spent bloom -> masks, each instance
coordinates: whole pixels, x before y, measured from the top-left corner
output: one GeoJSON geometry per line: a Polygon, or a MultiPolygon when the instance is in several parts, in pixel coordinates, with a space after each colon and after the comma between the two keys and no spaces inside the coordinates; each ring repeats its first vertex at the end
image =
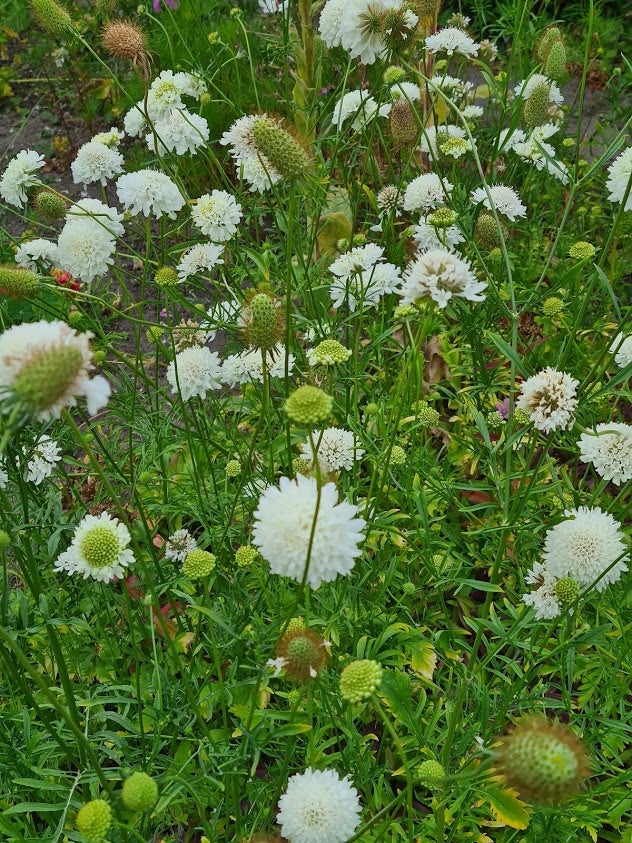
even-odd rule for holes
{"type": "Polygon", "coordinates": [[[494,208],[510,220],[515,221],[516,217],[526,215],[526,207],[521,201],[517,193],[511,188],[502,184],[495,184],[488,187],[489,197],[485,188],[479,188],[473,191],[471,195],[471,200],[474,204],[483,203],[484,207],[491,211],[494,208]]]}
{"type": "Polygon", "coordinates": [[[78,525],[69,548],[59,556],[55,563],[55,570],[64,571],[70,575],[81,574],[85,580],[89,577],[102,582],[120,578],[124,575],[126,568],[135,561],[133,553],[128,547],[132,538],[127,527],[116,518],[112,517],[104,511],[100,516],[86,515],[78,525]]]}
{"type": "Polygon", "coordinates": [[[187,529],[179,529],[169,536],[165,544],[165,558],[173,560],[179,563],[183,562],[190,551],[194,550],[197,546],[196,541],[187,529]]]}
{"type": "Polygon", "coordinates": [[[28,200],[27,190],[31,187],[41,183],[39,177],[34,174],[45,164],[44,156],[32,150],[22,150],[10,161],[0,180],[0,195],[6,202],[19,208],[23,208],[28,200]]]}
{"type": "Polygon", "coordinates": [[[574,414],[577,404],[576,390],[579,382],[566,373],[557,371],[553,367],[548,367],[522,383],[521,387],[522,391],[516,403],[516,409],[525,411],[529,414],[531,421],[536,428],[546,433],[559,429],[568,429],[574,422],[574,414]]]}
{"type": "Polygon", "coordinates": [[[120,176],[116,183],[117,194],[120,201],[134,215],[141,213],[145,216],[152,214],[159,217],[164,214],[173,219],[186,202],[175,183],[166,175],[162,172],[150,169],[145,169],[132,173],[128,173],[120,176]]]}
{"type": "Polygon", "coordinates": [[[444,248],[436,248],[424,252],[408,265],[404,271],[401,292],[401,304],[413,304],[423,298],[429,297],[437,303],[440,308],[445,308],[452,297],[460,297],[474,302],[483,301],[485,297],[481,292],[487,287],[486,282],[477,280],[468,260],[444,248]]]}
{"type": "MultiPolygon", "coordinates": [[[[632,178],[632,146],[626,148],[612,163],[608,168],[608,178],[606,182],[606,186],[610,192],[608,197],[610,201],[615,202],[622,203],[629,186],[632,178]]],[[[628,193],[624,209],[626,211],[632,210],[632,187],[628,193]]]]}
{"type": "Polygon", "coordinates": [[[624,368],[632,363],[632,335],[624,337],[623,333],[618,333],[611,345],[609,349],[610,353],[614,355],[615,362],[620,368],[624,368]]]}
{"type": "Polygon", "coordinates": [[[414,179],[407,187],[404,193],[403,206],[405,210],[410,211],[420,210],[426,212],[445,204],[453,189],[453,185],[446,179],[441,179],[436,173],[424,173],[414,179]]]}
{"type": "MultiPolygon", "coordinates": [[[[343,468],[350,470],[353,466],[353,462],[360,459],[364,453],[363,449],[358,448],[353,432],[343,429],[330,427],[322,431],[315,430],[312,435],[317,448],[317,460],[321,470],[326,473],[339,470],[343,468]]],[[[301,446],[301,455],[306,459],[311,461],[313,457],[311,445],[308,441],[301,446]]]]}
{"type": "MultiPolygon", "coordinates": [[[[419,143],[419,147],[422,152],[429,154],[434,158],[438,157],[439,151],[444,145],[448,141],[452,139],[464,139],[466,135],[465,130],[460,127],[453,124],[446,124],[438,127],[432,126],[427,126],[423,128],[419,143]]],[[[469,149],[469,141],[466,141],[467,147],[469,149]]]]}
{"type": "Polygon", "coordinates": [[[242,217],[242,209],[233,196],[224,190],[214,190],[209,194],[205,194],[199,198],[193,206],[191,212],[193,221],[197,228],[213,242],[224,242],[229,240],[236,232],[242,217]]]}
{"type": "Polygon", "coordinates": [[[27,482],[31,482],[35,485],[39,485],[45,479],[51,475],[56,465],[61,459],[61,450],[58,445],[52,438],[47,435],[42,435],[31,449],[25,447],[21,450],[27,458],[25,478],[27,482]]]}
{"type": "Polygon", "coordinates": [[[595,432],[583,433],[577,444],[580,450],[580,459],[585,463],[592,463],[597,473],[606,481],[619,485],[632,479],[632,425],[621,423],[611,422],[597,425],[595,432]]]}
{"type": "Polygon", "coordinates": [[[86,397],[88,415],[93,415],[106,405],[111,392],[109,384],[101,375],[91,378],[89,373],[92,369],[92,354],[89,341],[92,336],[90,332],[79,334],[64,322],[40,320],[34,323],[25,323],[8,328],[0,337],[0,391],[7,390],[19,398],[38,420],[47,420],[59,417],[63,408],[75,406],[78,397],[86,397]]]}
{"type": "Polygon", "coordinates": [[[166,376],[173,392],[179,392],[184,402],[195,396],[205,398],[207,391],[221,389],[221,366],[218,355],[205,347],[191,347],[177,354],[174,361],[169,364],[166,376]]]}
{"type": "Polygon", "coordinates": [[[282,174],[259,148],[255,139],[255,124],[261,120],[267,120],[267,115],[261,115],[245,115],[235,121],[227,131],[223,133],[220,144],[230,146],[233,159],[237,167],[241,167],[243,177],[249,184],[251,192],[263,192],[282,179],[282,174]]]}
{"type": "Polygon", "coordinates": [[[105,186],[108,180],[121,173],[123,169],[124,159],[116,146],[109,146],[93,139],[80,147],[76,157],[70,166],[75,184],[83,183],[85,185],[97,182],[105,186]]]}
{"type": "Polygon", "coordinates": [[[351,837],[359,824],[361,807],[357,791],[347,777],[341,778],[334,769],[316,770],[309,768],[304,773],[293,775],[289,780],[285,791],[279,800],[279,811],[277,818],[283,837],[291,843],[343,843],[351,837]]]}
{"type": "Polygon", "coordinates": [[[321,488],[319,505],[317,510],[318,490],[316,480],[299,474],[294,481],[282,476],[279,486],[268,487],[262,494],[256,511],[252,542],[268,562],[272,572],[302,582],[305,575],[310,586],[315,590],[323,582],[331,582],[338,574],[348,576],[361,552],[359,545],[363,539],[364,520],[356,517],[357,507],[345,501],[338,502],[338,491],[333,483],[328,483],[321,488]]]}
{"type": "MultiPolygon", "coordinates": [[[[349,54],[351,58],[359,58],[363,64],[371,64],[386,55],[387,50],[381,25],[377,25],[381,15],[390,10],[398,9],[402,6],[401,0],[348,0],[342,10],[339,21],[339,43],[349,54]]],[[[410,22],[414,27],[418,18],[414,15],[410,22]]]]}
{"type": "Polygon", "coordinates": [[[597,578],[596,589],[603,592],[607,585],[616,582],[628,567],[621,558],[626,549],[619,523],[609,514],[598,508],[580,507],[565,511],[566,519],[555,526],[546,533],[543,557],[549,573],[558,578],[570,577],[583,586],[591,585],[597,578]]]}
{"type": "Polygon", "coordinates": [[[433,52],[444,52],[450,56],[457,54],[467,57],[477,56],[479,45],[464,31],[456,27],[446,27],[425,38],[425,48],[433,52]]]}

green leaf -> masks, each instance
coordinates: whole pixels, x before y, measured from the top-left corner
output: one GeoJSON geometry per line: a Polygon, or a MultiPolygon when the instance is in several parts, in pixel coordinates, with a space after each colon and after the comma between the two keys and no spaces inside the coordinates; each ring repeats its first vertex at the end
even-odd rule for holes
{"type": "Polygon", "coordinates": [[[523,830],[527,828],[529,824],[529,815],[525,809],[527,806],[516,797],[515,792],[508,788],[504,788],[491,784],[486,786],[485,790],[482,795],[485,802],[489,804],[496,819],[504,825],[513,828],[523,830]]]}

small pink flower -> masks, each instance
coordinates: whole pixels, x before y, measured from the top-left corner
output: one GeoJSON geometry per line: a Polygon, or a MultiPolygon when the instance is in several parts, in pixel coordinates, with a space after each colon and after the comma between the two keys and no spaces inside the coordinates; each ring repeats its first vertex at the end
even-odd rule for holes
{"type": "MultiPolygon", "coordinates": [[[[178,8],[178,0],[164,0],[165,4],[170,8],[174,10],[178,8]]],[[[159,13],[161,10],[161,0],[153,0],[153,5],[154,13],[159,13]]]]}
{"type": "Polygon", "coordinates": [[[502,402],[496,403],[496,409],[501,416],[506,420],[508,419],[510,406],[510,398],[505,398],[502,402]]]}

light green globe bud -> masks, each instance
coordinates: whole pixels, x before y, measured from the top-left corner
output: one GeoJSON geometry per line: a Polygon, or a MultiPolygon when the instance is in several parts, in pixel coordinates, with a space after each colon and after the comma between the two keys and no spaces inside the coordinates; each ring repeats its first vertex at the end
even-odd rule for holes
{"type": "Polygon", "coordinates": [[[225,467],[225,472],[228,477],[238,477],[241,473],[242,469],[240,461],[236,459],[233,459],[228,461],[225,467]]]}
{"type": "Polygon", "coordinates": [[[183,563],[182,570],[185,576],[192,580],[199,579],[207,576],[214,570],[216,563],[216,556],[209,552],[199,549],[194,549],[188,553],[183,563]]]}
{"type": "Polygon", "coordinates": [[[333,405],[333,398],[319,388],[311,385],[304,385],[295,390],[288,398],[285,403],[285,412],[291,420],[300,425],[312,426],[325,421],[330,415],[333,405]]]}
{"type": "Polygon", "coordinates": [[[84,365],[84,358],[81,349],[74,345],[61,345],[49,349],[45,354],[39,354],[24,365],[14,381],[12,387],[17,396],[27,405],[32,412],[41,412],[55,404],[71,388],[84,365]]]}
{"type": "Polygon", "coordinates": [[[405,79],[407,74],[405,70],[397,66],[390,66],[384,71],[383,78],[384,84],[388,86],[392,86],[405,79]]]}
{"type": "Polygon", "coordinates": [[[488,260],[492,263],[499,264],[502,259],[502,252],[500,248],[496,247],[489,252],[488,256],[488,260]]]}
{"type": "Polygon", "coordinates": [[[66,200],[62,196],[44,188],[38,192],[34,199],[34,206],[37,213],[48,220],[54,220],[64,218],[67,208],[66,200]]]}
{"type": "Polygon", "coordinates": [[[302,457],[296,457],[292,463],[292,469],[294,475],[299,474],[306,474],[310,467],[310,461],[302,457]]]}
{"type": "Polygon", "coordinates": [[[435,228],[446,229],[455,224],[458,218],[458,214],[454,211],[448,208],[440,208],[435,211],[427,218],[427,222],[435,228]]]}
{"type": "Polygon", "coordinates": [[[414,409],[417,420],[423,428],[428,428],[435,427],[439,421],[440,415],[438,411],[432,407],[425,401],[419,401],[414,405],[414,409]]]}
{"type": "Polygon", "coordinates": [[[366,235],[362,233],[358,233],[353,236],[352,246],[355,247],[366,245],[368,241],[368,239],[366,235]]]}
{"type": "Polygon", "coordinates": [[[365,405],[364,411],[367,416],[373,416],[378,415],[380,411],[380,406],[376,403],[372,402],[365,405]]]}
{"type": "Polygon", "coordinates": [[[496,430],[502,428],[505,423],[505,419],[498,410],[494,410],[487,413],[486,420],[489,430],[496,430]]]}
{"type": "Polygon", "coordinates": [[[84,804],[77,814],[75,823],[78,830],[83,837],[86,843],[103,843],[108,832],[111,826],[112,814],[109,804],[105,800],[97,799],[84,804]]]}
{"type": "MultiPolygon", "coordinates": [[[[501,242],[501,237],[495,219],[490,213],[482,212],[479,215],[474,228],[474,234],[476,241],[488,251],[498,247],[501,242]]],[[[508,230],[501,222],[502,237],[506,240],[508,236],[508,230]]]]}
{"type": "Polygon", "coordinates": [[[382,678],[383,670],[379,663],[373,660],[365,659],[355,661],[346,666],[341,673],[339,686],[342,699],[352,703],[359,702],[369,697],[379,686],[382,678]]]}
{"type": "Polygon", "coordinates": [[[558,580],[555,585],[555,595],[560,604],[567,604],[573,602],[578,598],[580,591],[579,583],[575,580],[569,577],[565,577],[558,580]]]}
{"type": "Polygon", "coordinates": [[[235,561],[238,568],[245,568],[249,567],[258,559],[259,555],[257,549],[250,545],[246,545],[238,548],[235,554],[235,561]]]}
{"type": "Polygon", "coordinates": [[[427,760],[418,765],[414,772],[415,778],[421,783],[425,785],[431,790],[441,784],[445,776],[445,771],[442,765],[435,760],[427,760]]]}
{"type": "Polygon", "coordinates": [[[550,82],[542,82],[534,87],[524,105],[523,112],[523,117],[526,124],[531,130],[548,122],[550,118],[549,112],[550,104],[550,82]]]}
{"type": "Polygon", "coordinates": [[[526,425],[531,423],[531,417],[529,413],[525,410],[521,408],[514,409],[513,417],[516,423],[520,425],[526,425]]]}
{"type": "Polygon", "coordinates": [[[0,530],[0,551],[7,549],[11,545],[11,540],[9,535],[5,530],[0,530]]]}
{"type": "Polygon", "coordinates": [[[390,455],[390,461],[391,465],[396,466],[403,466],[406,462],[406,454],[405,450],[401,447],[397,445],[393,445],[390,455]]]}
{"type": "Polygon", "coordinates": [[[564,303],[559,297],[548,297],[543,303],[542,310],[544,315],[548,317],[553,317],[559,315],[564,309],[564,303]]]}
{"type": "Polygon", "coordinates": [[[74,309],[69,311],[67,318],[68,324],[72,327],[76,327],[81,323],[83,319],[83,315],[81,311],[74,309]]]}
{"type": "Polygon", "coordinates": [[[29,270],[6,266],[0,266],[0,295],[15,299],[20,299],[25,300],[34,298],[37,294],[40,284],[37,275],[29,270]]]}
{"type": "Polygon", "coordinates": [[[154,278],[156,285],[162,288],[172,287],[178,285],[178,273],[173,267],[160,267],[156,272],[154,278]]]}
{"type": "Polygon", "coordinates": [[[255,119],[252,125],[252,135],[258,151],[265,156],[281,175],[288,179],[297,179],[303,176],[311,162],[310,158],[298,141],[277,122],[267,117],[262,116],[255,119]]]}
{"type": "Polygon", "coordinates": [[[72,22],[69,14],[64,8],[53,0],[30,0],[31,13],[38,24],[44,29],[54,35],[58,36],[63,34],[71,28],[72,22]]]}
{"type": "Polygon", "coordinates": [[[409,596],[413,595],[416,591],[416,585],[412,582],[408,581],[402,584],[402,590],[405,595],[409,596]]]}
{"type": "Polygon", "coordinates": [[[322,366],[329,366],[346,362],[352,354],[352,352],[335,339],[328,339],[319,343],[313,350],[308,353],[308,361],[311,366],[321,365],[322,366]]]}
{"type": "Polygon", "coordinates": [[[289,706],[292,707],[296,705],[300,701],[301,697],[301,692],[297,689],[292,689],[287,695],[287,701],[289,706]]]}
{"type": "Polygon", "coordinates": [[[394,313],[394,317],[395,321],[404,321],[405,319],[412,318],[418,316],[418,310],[414,305],[410,304],[406,304],[404,305],[400,305],[395,309],[394,313]]]}
{"type": "Polygon", "coordinates": [[[133,773],[124,783],[122,791],[122,798],[123,802],[128,809],[135,812],[146,812],[151,810],[157,801],[158,797],[158,786],[154,779],[146,773],[141,771],[138,771],[133,773]]]}
{"type": "Polygon", "coordinates": [[[164,327],[160,325],[152,325],[147,328],[146,333],[146,338],[148,342],[154,344],[159,342],[164,335],[165,331],[164,327]]]}
{"type": "Polygon", "coordinates": [[[81,553],[88,564],[90,568],[96,569],[106,567],[114,564],[118,557],[120,548],[117,536],[109,528],[98,526],[94,526],[83,537],[80,547],[81,553]]]}
{"type": "Polygon", "coordinates": [[[106,351],[102,349],[94,350],[93,356],[93,360],[94,364],[98,366],[102,365],[105,361],[107,356],[106,351]]]}
{"type": "Polygon", "coordinates": [[[595,248],[591,243],[584,241],[578,241],[570,247],[568,254],[572,258],[576,260],[585,260],[594,256],[596,252],[595,248]]]}
{"type": "Polygon", "coordinates": [[[291,618],[286,629],[286,633],[294,633],[304,629],[305,627],[305,622],[303,616],[296,616],[291,618]]]}

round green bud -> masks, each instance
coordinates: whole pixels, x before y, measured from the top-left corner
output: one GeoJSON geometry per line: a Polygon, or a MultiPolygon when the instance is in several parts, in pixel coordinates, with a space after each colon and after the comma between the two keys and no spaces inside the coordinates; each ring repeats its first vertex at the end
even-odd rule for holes
{"type": "Polygon", "coordinates": [[[34,207],[38,214],[48,220],[56,220],[64,217],[67,210],[67,205],[64,197],[47,189],[43,189],[36,194],[33,201],[34,207]]]}
{"type": "Polygon", "coordinates": [[[154,344],[158,343],[161,340],[165,333],[165,328],[161,325],[152,325],[147,328],[146,333],[146,338],[149,343],[154,344]]]}
{"type": "Polygon", "coordinates": [[[390,461],[391,465],[396,466],[403,466],[406,462],[406,452],[402,447],[397,445],[393,445],[391,449],[390,457],[390,461]]]}
{"type": "Polygon", "coordinates": [[[565,577],[558,580],[555,585],[555,595],[560,604],[565,604],[573,602],[578,598],[580,591],[579,583],[575,580],[569,577],[565,577]]]}
{"type": "Polygon", "coordinates": [[[487,413],[486,419],[489,430],[497,430],[503,427],[505,423],[505,420],[501,413],[497,410],[494,410],[487,413]]]}
{"type": "Polygon", "coordinates": [[[572,258],[576,260],[586,260],[594,256],[596,252],[595,247],[590,243],[585,241],[578,241],[570,247],[568,254],[572,258]]]}
{"type": "Polygon", "coordinates": [[[11,545],[11,540],[9,535],[5,530],[0,530],[0,551],[7,549],[11,545]]]}
{"type": "Polygon", "coordinates": [[[405,595],[410,596],[414,594],[417,590],[416,585],[412,582],[408,581],[402,584],[402,590],[405,595]]]}
{"type": "Polygon", "coordinates": [[[391,86],[403,81],[406,77],[406,71],[400,67],[396,66],[389,66],[384,72],[383,77],[384,85],[391,86]]]}
{"type": "Polygon", "coordinates": [[[122,799],[125,806],[130,810],[136,812],[146,812],[151,810],[156,803],[158,798],[158,786],[154,779],[146,773],[141,771],[137,771],[127,778],[122,789],[122,799]]]}
{"type": "Polygon", "coordinates": [[[249,545],[238,547],[235,556],[235,561],[238,568],[245,568],[249,567],[258,559],[259,555],[257,549],[249,545]]]}
{"type": "Polygon", "coordinates": [[[380,413],[380,409],[378,403],[371,402],[366,405],[364,409],[364,413],[368,416],[374,416],[380,413]]]}
{"type": "Polygon", "coordinates": [[[400,305],[395,309],[394,313],[394,317],[395,321],[401,321],[418,316],[418,309],[414,305],[410,304],[406,304],[404,305],[400,305]]]}
{"type": "Polygon", "coordinates": [[[96,349],[93,354],[93,360],[94,364],[98,366],[102,365],[105,361],[107,356],[106,351],[102,349],[96,349]]]}
{"type": "Polygon", "coordinates": [[[355,661],[346,666],[341,673],[339,686],[341,697],[345,700],[352,703],[359,702],[369,697],[379,686],[382,678],[383,670],[379,663],[373,660],[365,659],[355,661]]]}
{"type": "Polygon", "coordinates": [[[444,207],[436,210],[427,218],[427,222],[435,228],[446,229],[454,225],[458,218],[458,214],[453,210],[444,207]]]}
{"type": "Polygon", "coordinates": [[[543,313],[546,317],[554,317],[560,314],[564,309],[564,303],[559,297],[548,297],[543,303],[542,309],[543,313]]]}
{"type": "Polygon", "coordinates": [[[287,695],[287,701],[289,706],[292,707],[296,705],[300,701],[301,697],[301,692],[297,689],[292,689],[287,695]]]}
{"type": "Polygon", "coordinates": [[[426,785],[430,790],[441,784],[445,776],[445,771],[442,765],[435,760],[427,760],[418,765],[415,771],[415,777],[420,783],[426,785]]]}
{"type": "Polygon", "coordinates": [[[28,270],[14,267],[0,266],[0,295],[15,299],[33,299],[37,294],[39,289],[40,283],[36,274],[28,270]]]}
{"type": "Polygon", "coordinates": [[[83,313],[78,310],[74,309],[69,311],[67,319],[68,324],[72,327],[76,327],[82,322],[83,318],[83,313]]]}
{"type": "Polygon", "coordinates": [[[292,463],[292,470],[294,475],[299,474],[305,475],[309,469],[311,464],[309,460],[308,460],[303,457],[296,457],[292,463]]]}
{"type": "Polygon", "coordinates": [[[352,354],[352,352],[335,339],[328,339],[319,343],[313,350],[308,353],[308,361],[311,366],[329,366],[346,362],[352,354]]]}
{"type": "Polygon", "coordinates": [[[495,263],[497,264],[501,262],[502,258],[502,252],[500,248],[496,247],[490,251],[488,255],[488,259],[491,263],[495,263]]]}
{"type": "Polygon", "coordinates": [[[108,832],[111,826],[112,814],[109,804],[105,800],[97,799],[84,804],[77,814],[75,823],[78,830],[83,837],[86,843],[103,843],[108,832]]]}
{"type": "Polygon", "coordinates": [[[291,618],[286,628],[286,632],[290,633],[294,633],[301,630],[305,628],[305,622],[303,616],[298,616],[291,618]]]}
{"type": "Polygon", "coordinates": [[[333,398],[317,387],[309,385],[305,385],[296,389],[288,398],[285,403],[285,412],[291,420],[300,425],[312,426],[325,421],[330,415],[333,405],[333,398]]]}
{"type": "Polygon", "coordinates": [[[172,287],[178,285],[178,273],[173,267],[160,267],[156,272],[154,278],[156,285],[162,288],[172,287]]]}
{"type": "Polygon", "coordinates": [[[531,418],[530,414],[525,410],[520,408],[514,409],[513,417],[516,423],[520,425],[526,425],[531,423],[531,418]]]}
{"type": "Polygon", "coordinates": [[[440,417],[439,412],[428,404],[426,401],[417,401],[413,407],[417,420],[423,428],[429,428],[434,427],[438,424],[440,417]]]}
{"type": "Polygon", "coordinates": [[[185,576],[192,580],[199,579],[207,576],[214,570],[216,563],[216,556],[209,552],[199,549],[194,549],[188,553],[183,563],[182,570],[185,576]]]}
{"type": "Polygon", "coordinates": [[[242,469],[241,464],[238,459],[233,459],[228,461],[225,467],[225,472],[228,477],[236,477],[240,474],[242,469]]]}

